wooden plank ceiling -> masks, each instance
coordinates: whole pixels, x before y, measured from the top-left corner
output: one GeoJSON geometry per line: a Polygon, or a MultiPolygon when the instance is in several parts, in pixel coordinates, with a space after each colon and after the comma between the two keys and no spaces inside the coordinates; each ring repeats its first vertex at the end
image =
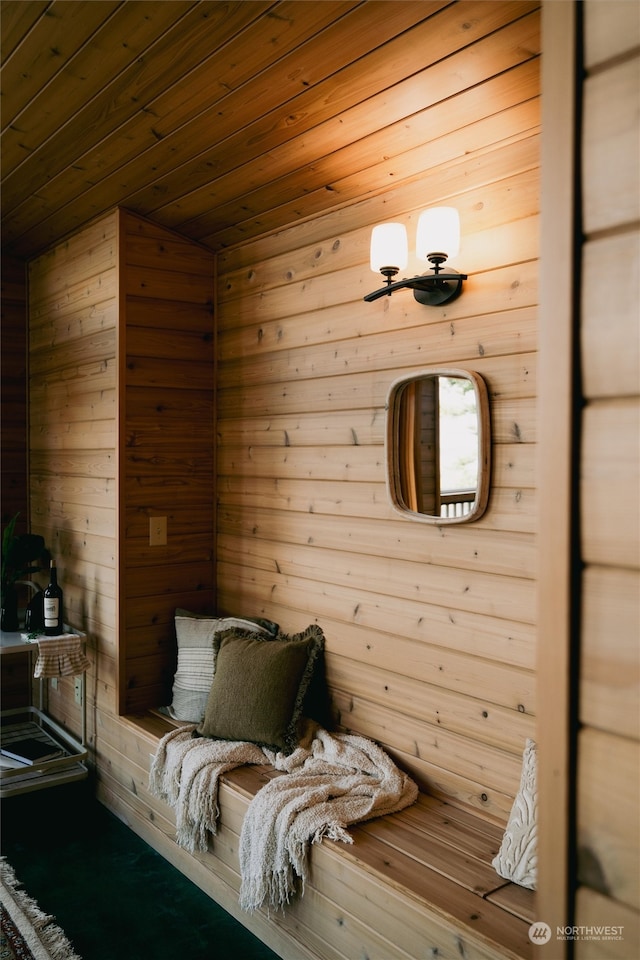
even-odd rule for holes
{"type": "Polygon", "coordinates": [[[425,111],[452,92],[428,82],[430,69],[534,7],[529,3],[447,2],[443,0],[321,0],[240,0],[162,0],[1,0],[2,55],[2,245],[5,252],[29,258],[115,205],[123,205],[216,250],[348,203],[392,183],[394,159],[425,142],[425,111]]]}

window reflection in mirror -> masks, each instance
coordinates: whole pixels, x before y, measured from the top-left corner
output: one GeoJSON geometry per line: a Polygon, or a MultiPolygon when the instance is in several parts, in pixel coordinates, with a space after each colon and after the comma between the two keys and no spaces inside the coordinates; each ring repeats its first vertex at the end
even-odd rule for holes
{"type": "Polygon", "coordinates": [[[460,370],[434,370],[421,372],[396,381],[391,387],[387,412],[387,470],[389,491],[393,505],[405,515],[437,523],[463,522],[477,519],[486,509],[489,485],[489,416],[486,386],[480,375],[460,370]]]}

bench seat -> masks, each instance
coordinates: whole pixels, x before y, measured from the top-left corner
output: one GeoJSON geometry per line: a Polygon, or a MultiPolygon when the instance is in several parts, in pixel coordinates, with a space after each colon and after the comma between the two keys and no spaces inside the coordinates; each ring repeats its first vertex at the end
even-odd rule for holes
{"type": "MultiPolygon", "coordinates": [[[[502,839],[502,828],[479,817],[476,813],[422,793],[413,807],[348,828],[354,844],[326,840],[311,848],[308,879],[303,896],[282,911],[246,913],[237,908],[239,884],[238,842],[244,814],[253,796],[270,777],[282,775],[269,767],[242,766],[224,775],[221,781],[219,831],[207,853],[191,855],[179,848],[168,850],[167,842],[175,826],[172,812],[163,802],[145,795],[142,781],[136,790],[136,804],[142,815],[148,803],[149,818],[164,835],[161,843],[135,816],[130,825],[286,960],[355,960],[426,960],[432,958],[479,960],[530,958],[534,950],[527,933],[535,918],[535,893],[501,879],[490,865],[502,839]]],[[[164,718],[153,714],[125,719],[140,740],[141,757],[146,754],[146,773],[159,738],[173,726],[164,718]]],[[[122,816],[124,808],[108,789],[103,800],[122,816]]]]}

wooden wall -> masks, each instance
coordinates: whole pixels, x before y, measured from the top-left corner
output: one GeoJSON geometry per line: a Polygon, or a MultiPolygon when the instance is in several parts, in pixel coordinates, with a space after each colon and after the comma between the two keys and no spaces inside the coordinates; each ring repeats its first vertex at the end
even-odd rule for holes
{"type": "MultiPolygon", "coordinates": [[[[1,476],[0,483],[0,533],[15,513],[20,513],[16,527],[17,532],[28,532],[29,526],[27,475],[28,471],[27,416],[27,375],[26,264],[20,259],[3,256],[1,264],[1,312],[2,346],[0,353],[0,450],[1,476]]],[[[29,658],[25,655],[14,654],[10,656],[4,656],[2,661],[0,701],[4,710],[20,706],[30,691],[29,672],[29,658]]]]}
{"type": "MultiPolygon", "coordinates": [[[[497,66],[495,36],[475,43],[476,84],[435,105],[425,83],[413,109],[434,138],[416,157],[401,154],[402,130],[389,148],[394,162],[379,160],[370,184],[361,187],[372,195],[337,212],[219,254],[218,605],[229,612],[268,615],[292,632],[316,620],[326,633],[329,682],[342,726],[375,738],[428,789],[452,795],[505,821],[518,785],[524,742],[535,733],[536,511],[536,327],[539,185],[538,21],[535,12],[510,26],[497,66]],[[432,526],[400,519],[391,509],[385,488],[384,407],[390,383],[403,373],[440,365],[464,366],[485,376],[491,396],[494,470],[488,512],[479,522],[457,527],[432,526]],[[446,308],[423,308],[405,291],[368,305],[361,297],[381,283],[368,269],[370,226],[381,220],[402,219],[413,237],[420,209],[445,202],[460,209],[463,248],[455,266],[471,275],[461,298],[446,308]]],[[[407,36],[406,56],[419,70],[420,54],[407,36]]],[[[425,271],[414,259],[406,273],[425,271]]]]}
{"type": "Polygon", "coordinates": [[[580,327],[583,397],[580,479],[582,587],[577,810],[579,888],[575,922],[583,925],[604,924],[624,926],[623,939],[606,943],[579,939],[576,954],[579,958],[628,957],[636,954],[640,940],[640,834],[637,805],[640,780],[640,644],[640,519],[638,495],[640,484],[640,340],[638,333],[640,238],[640,188],[638,176],[640,153],[640,12],[636,3],[585,3],[584,38],[585,67],[582,166],[584,181],[582,212],[585,239],[582,254],[583,277],[580,327]]]}
{"type": "MultiPolygon", "coordinates": [[[[402,121],[388,129],[384,155],[372,155],[368,176],[342,187],[348,203],[314,220],[292,210],[292,227],[231,247],[219,255],[217,609],[234,613],[267,614],[292,632],[317,619],[327,635],[328,675],[340,724],[380,740],[425,788],[458,798],[504,823],[517,788],[525,739],[535,733],[536,571],[536,325],[539,198],[539,11],[534,3],[495,5],[485,32],[443,49],[438,86],[421,79],[423,45],[408,30],[403,57],[409,84],[392,87],[393,113],[424,130],[422,147],[407,149],[402,121]],[[405,521],[391,510],[385,487],[384,410],[389,386],[400,374],[438,365],[467,367],[486,377],[492,404],[493,476],[488,512],[475,524],[444,528],[405,521]],[[463,296],[448,308],[425,308],[407,292],[366,305],[361,297],[381,283],[367,268],[370,228],[378,220],[402,218],[413,237],[419,210],[444,202],[459,207],[464,242],[456,266],[471,274],[463,296]]],[[[198,425],[213,422],[213,347],[200,249],[127,214],[113,214],[31,262],[33,471],[30,485],[35,524],[59,556],[70,621],[88,630],[97,665],[93,688],[98,711],[136,711],[168,699],[173,661],[171,618],[176,605],[204,609],[213,603],[214,478],[212,452],[198,425]],[[169,517],[169,547],[148,546],[149,516],[169,517]]],[[[369,150],[354,127],[352,150],[369,150]]],[[[411,261],[409,271],[422,273],[426,265],[411,261]]]]}
{"type": "MultiPolygon", "coordinates": [[[[420,53],[407,33],[406,56],[425,144],[403,153],[403,122],[388,130],[388,152],[371,154],[370,176],[342,184],[344,203],[326,217],[308,218],[304,181],[289,226],[219,254],[218,608],[273,617],[291,631],[317,619],[327,636],[329,679],[341,724],[379,739],[427,788],[456,796],[503,822],[518,782],[522,746],[558,691],[543,686],[536,706],[538,530],[540,526],[539,381],[549,385],[554,370],[538,371],[538,28],[536,11],[520,3],[517,21],[472,44],[443,100],[420,84],[420,53]],[[384,405],[389,384],[403,372],[444,364],[467,366],[485,376],[491,396],[494,470],[488,511],[479,522],[454,529],[402,521],[389,508],[384,479],[384,405]],[[371,224],[401,218],[412,231],[421,208],[452,201],[462,213],[463,247],[456,266],[471,275],[461,299],[438,311],[418,306],[408,292],[365,305],[361,297],[380,283],[367,268],[371,224]]],[[[161,245],[153,228],[130,222],[131,273],[116,270],[118,216],[114,214],[37,259],[31,269],[31,497],[34,525],[59,555],[72,622],[88,630],[94,669],[90,691],[102,793],[122,815],[141,807],[133,795],[140,765],[127,758],[134,739],[117,715],[118,623],[122,638],[122,691],[131,677],[134,704],[148,663],[145,645],[164,656],[165,627],[153,619],[156,608],[167,618],[178,559],[200,564],[215,509],[192,490],[200,510],[197,543],[183,542],[159,565],[145,540],[148,515],[170,515],[177,501],[164,496],[190,467],[154,469],[170,456],[166,446],[157,449],[167,392],[180,393],[173,377],[173,325],[144,285],[161,245]],[[147,598],[137,587],[117,610],[119,561],[141,583],[145,576],[159,584],[160,596],[147,598]],[[132,320],[129,341],[118,328],[118,313],[132,320]],[[117,557],[117,530],[128,543],[117,557]]],[[[593,960],[637,954],[639,845],[635,807],[639,772],[638,689],[638,361],[637,4],[589,0],[585,5],[583,288],[579,334],[584,408],[580,418],[581,591],[576,822],[580,863],[575,922],[625,925],[622,942],[579,941],[576,956],[593,960]]],[[[563,836],[552,857],[564,908],[565,864],[573,871],[573,836],[563,836]]],[[[64,683],[53,711],[73,726],[78,718],[64,683]]],[[[191,606],[214,598],[192,578],[180,587],[191,606]]],[[[197,323],[181,345],[186,363],[203,331],[197,323]]],[[[568,729],[546,730],[570,754],[568,729]]],[[[204,474],[212,457],[189,443],[204,474]]],[[[574,769],[556,768],[572,796],[574,769]]],[[[557,656],[545,639],[550,676],[557,656]]],[[[568,443],[559,452],[570,470],[572,451],[568,443]]],[[[561,146],[571,134],[566,125],[556,131],[561,146]]],[[[353,150],[367,149],[354,132],[353,150]]]]}
{"type": "Polygon", "coordinates": [[[1,319],[3,336],[0,357],[0,389],[1,393],[0,414],[0,435],[2,465],[0,491],[2,528],[19,511],[20,515],[16,531],[25,533],[28,529],[27,459],[27,381],[26,264],[20,259],[3,256],[1,264],[1,319]]]}
{"type": "MultiPolygon", "coordinates": [[[[118,333],[117,218],[114,212],[29,263],[30,499],[33,531],[42,534],[58,564],[67,621],[88,634],[88,654],[94,666],[87,687],[91,704],[89,715],[92,743],[95,729],[95,699],[113,710],[115,686],[117,584],[116,577],[117,541],[117,353],[118,333]]],[[[72,680],[63,680],[56,691],[49,690],[52,712],[73,729],[79,729],[79,711],[74,701],[72,680]]]]}
{"type": "Polygon", "coordinates": [[[173,620],[176,606],[203,612],[214,608],[214,448],[215,347],[213,315],[214,257],[209,251],[123,210],[119,219],[120,319],[119,361],[121,365],[119,479],[119,670],[118,701],[120,713],[128,713],[169,702],[176,659],[173,620]],[[150,517],[167,518],[167,544],[150,546],[150,517]]]}
{"type": "MultiPolygon", "coordinates": [[[[168,702],[175,663],[173,616],[176,605],[204,611],[213,605],[213,319],[213,256],[199,247],[124,211],[114,211],[30,263],[30,380],[32,529],[42,534],[59,563],[67,620],[86,632],[94,670],[90,679],[91,733],[94,737],[100,711],[115,713],[168,702]],[[167,545],[149,547],[149,517],[167,517],[167,545]]],[[[51,694],[53,712],[74,726],[78,719],[70,681],[51,694]]]]}
{"type": "MultiPolygon", "coordinates": [[[[424,147],[403,152],[403,125],[394,128],[389,157],[373,157],[369,179],[349,186],[351,202],[327,215],[231,248],[220,255],[218,346],[218,610],[267,615],[292,632],[317,619],[327,635],[329,681],[341,725],[378,739],[428,789],[456,797],[503,823],[518,785],[524,741],[535,732],[536,321],[539,193],[539,14],[534,4],[503,4],[492,13],[490,33],[472,38],[466,55],[456,47],[451,73],[443,65],[440,89],[419,81],[422,46],[407,33],[405,70],[412,76],[412,122],[424,130],[424,147]],[[385,489],[384,410],[389,385],[399,374],[439,365],[467,366],[486,377],[492,404],[493,480],[488,512],[473,525],[446,528],[407,522],[392,512],[385,489]],[[463,246],[457,266],[470,274],[464,295],[448,308],[419,307],[408,292],[365,305],[361,297],[381,282],[367,269],[370,228],[380,219],[401,218],[413,234],[419,210],[443,202],[454,203],[462,214],[463,246]]],[[[170,623],[176,605],[205,610],[213,604],[214,476],[209,430],[213,422],[212,260],[198,247],[127,213],[113,212],[34,260],[30,265],[32,506],[34,523],[59,559],[69,621],[87,631],[95,668],[91,681],[94,732],[114,712],[140,710],[168,699],[174,657],[170,623]],[[150,516],[168,516],[168,547],[148,546],[150,516]]],[[[70,692],[63,683],[53,710],[63,719],[78,722],[70,692]]],[[[117,762],[115,739],[97,757],[99,766],[117,762]]]]}

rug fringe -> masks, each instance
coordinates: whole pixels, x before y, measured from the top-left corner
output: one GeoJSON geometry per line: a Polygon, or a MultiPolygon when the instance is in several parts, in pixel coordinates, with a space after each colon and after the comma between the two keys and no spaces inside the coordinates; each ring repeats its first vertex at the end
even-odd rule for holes
{"type": "Polygon", "coordinates": [[[40,941],[49,954],[52,960],[82,960],[81,956],[75,952],[70,941],[64,932],[55,922],[55,918],[41,910],[36,901],[27,894],[22,884],[17,878],[14,870],[5,857],[0,857],[0,879],[17,905],[34,928],[40,941]]]}

